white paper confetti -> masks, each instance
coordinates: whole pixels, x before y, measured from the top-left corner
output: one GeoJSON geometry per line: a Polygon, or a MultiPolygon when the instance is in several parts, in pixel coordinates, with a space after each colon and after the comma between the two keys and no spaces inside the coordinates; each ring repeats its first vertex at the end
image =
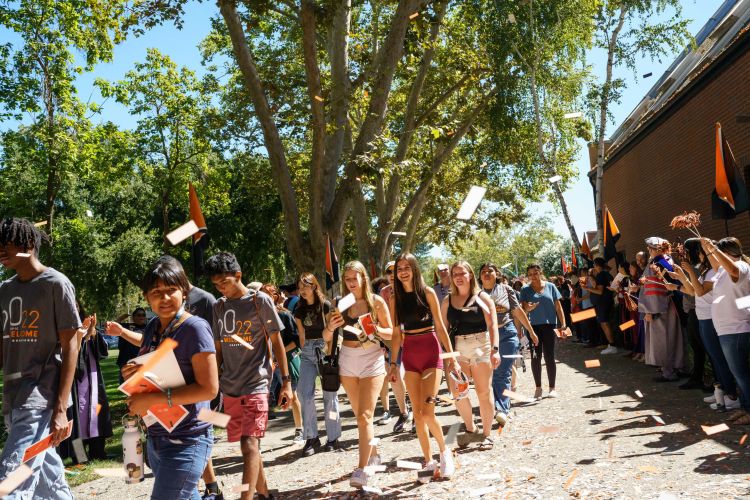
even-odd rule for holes
{"type": "Polygon", "coordinates": [[[226,428],[231,418],[230,415],[218,412],[213,411],[207,408],[202,408],[197,416],[198,420],[210,423],[219,427],[226,428]]]}
{"type": "Polygon", "coordinates": [[[562,178],[560,175],[556,175],[548,179],[548,180],[550,183],[554,183],[558,182],[562,180],[562,178]]]}
{"type": "Polygon", "coordinates": [[[635,392],[636,396],[640,397],[638,398],[643,398],[643,395],[641,391],[640,390],[636,390],[635,392]]]}
{"type": "Polygon", "coordinates": [[[568,113],[564,114],[564,118],[567,119],[571,119],[580,118],[583,116],[582,112],[570,112],[572,113],[568,113]]]}
{"type": "Polygon", "coordinates": [[[470,190],[462,204],[457,216],[457,219],[462,220],[467,220],[471,218],[481,202],[486,192],[486,188],[477,186],[472,186],[470,190]]]}
{"type": "Polygon", "coordinates": [[[665,425],[665,421],[660,417],[656,415],[652,415],[652,417],[657,423],[661,425],[665,425]]]}
{"type": "Polygon", "coordinates": [[[336,307],[340,313],[342,313],[352,306],[356,301],[356,297],[351,293],[350,293],[339,300],[336,307]]]}
{"type": "Polygon", "coordinates": [[[31,468],[25,464],[21,464],[18,468],[9,474],[0,484],[0,496],[4,496],[8,495],[12,492],[31,476],[33,472],[31,468]]]}
{"type": "Polygon", "coordinates": [[[736,307],[739,309],[746,309],[750,308],[750,295],[735,299],[736,307]]]}
{"type": "Polygon", "coordinates": [[[415,470],[420,470],[422,469],[422,465],[416,462],[409,461],[403,460],[397,460],[397,464],[396,464],[398,468],[408,469],[415,470]]]}
{"type": "Polygon", "coordinates": [[[190,221],[167,234],[167,238],[170,243],[175,246],[198,232],[200,231],[196,223],[191,219],[190,221]]]}

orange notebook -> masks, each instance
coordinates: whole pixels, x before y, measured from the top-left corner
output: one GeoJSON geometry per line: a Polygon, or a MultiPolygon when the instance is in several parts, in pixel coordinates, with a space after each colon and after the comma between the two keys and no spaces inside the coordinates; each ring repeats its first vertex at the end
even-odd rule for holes
{"type": "MultiPolygon", "coordinates": [[[[170,408],[167,404],[158,404],[149,408],[147,414],[158,421],[168,432],[172,432],[189,413],[182,405],[175,405],[170,408]]],[[[129,396],[133,394],[146,393],[163,392],[163,389],[157,384],[146,376],[135,382],[133,377],[122,384],[118,389],[129,396]]]]}
{"type": "MultiPolygon", "coordinates": [[[[51,434],[50,434],[30,446],[26,450],[23,457],[22,462],[26,462],[32,459],[52,446],[52,438],[51,434]]],[[[67,439],[72,434],[73,421],[69,421],[65,438],[67,439]]]]}

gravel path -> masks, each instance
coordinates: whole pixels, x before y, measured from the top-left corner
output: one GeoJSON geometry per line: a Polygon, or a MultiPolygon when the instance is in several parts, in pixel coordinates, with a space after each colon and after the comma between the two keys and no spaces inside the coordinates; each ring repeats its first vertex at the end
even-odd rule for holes
{"type": "MultiPolygon", "coordinates": [[[[708,437],[700,426],[722,424],[724,415],[711,410],[702,402],[703,392],[678,390],[677,383],[654,383],[655,369],[619,356],[600,356],[601,368],[585,369],[584,360],[596,357],[599,351],[565,343],[558,348],[558,391],[562,397],[514,407],[511,422],[497,439],[493,450],[481,451],[474,446],[456,451],[457,473],[451,481],[434,481],[424,486],[416,482],[416,471],[396,469],[396,460],[421,460],[417,438],[408,433],[392,434],[392,424],[376,428],[381,455],[388,466],[386,473],[378,473],[370,485],[381,489],[386,496],[430,499],[477,498],[599,498],[668,499],[675,498],[750,498],[750,439],[740,446],[742,435],[750,432],[750,426],[736,427],[708,437]],[[666,425],[659,425],[653,416],[660,416],[666,425]],[[637,389],[644,395],[641,399],[634,393],[637,389]]],[[[349,487],[348,479],[356,461],[356,424],[349,406],[344,404],[342,441],[348,451],[327,453],[301,458],[299,448],[292,446],[291,413],[273,421],[263,443],[263,455],[268,481],[277,499],[320,498],[363,498],[377,495],[360,493],[349,487]]],[[[77,498],[117,499],[148,498],[152,480],[130,486],[117,479],[105,478],[75,488],[77,498]]],[[[237,446],[221,441],[214,447],[214,465],[225,491],[241,483],[241,460],[237,446]]],[[[451,406],[437,408],[444,430],[460,420],[451,406]]],[[[529,395],[534,391],[530,369],[520,377],[518,392],[529,395]]]]}

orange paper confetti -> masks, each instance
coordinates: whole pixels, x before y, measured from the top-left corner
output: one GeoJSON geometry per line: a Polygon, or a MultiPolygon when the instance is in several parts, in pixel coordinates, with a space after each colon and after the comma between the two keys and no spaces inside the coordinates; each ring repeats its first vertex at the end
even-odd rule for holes
{"type": "Polygon", "coordinates": [[[740,445],[744,445],[748,437],[748,434],[744,434],[741,438],[739,442],[740,445]]]}
{"type": "Polygon", "coordinates": [[[102,408],[102,406],[101,404],[97,404],[96,409],[96,413],[97,417],[99,415],[102,408]]]}
{"type": "Polygon", "coordinates": [[[630,320],[630,321],[624,323],[619,326],[620,330],[623,331],[624,331],[635,326],[635,322],[634,320],[630,320]]]}
{"type": "Polygon", "coordinates": [[[583,311],[571,314],[571,322],[574,323],[582,321],[596,317],[596,312],[594,308],[592,308],[583,311]]]}
{"type": "Polygon", "coordinates": [[[575,479],[578,474],[578,469],[574,469],[570,476],[562,488],[566,489],[570,486],[575,479]]]}
{"type": "Polygon", "coordinates": [[[314,99],[320,102],[324,102],[324,99],[320,96],[316,95],[315,97],[314,95],[314,99]]]}
{"type": "Polygon", "coordinates": [[[419,12],[412,13],[409,17],[410,20],[413,20],[419,16],[419,12]]]}
{"type": "Polygon", "coordinates": [[[585,360],[585,367],[588,368],[593,368],[600,367],[601,365],[599,360],[597,359],[593,359],[591,360],[585,360]]]}

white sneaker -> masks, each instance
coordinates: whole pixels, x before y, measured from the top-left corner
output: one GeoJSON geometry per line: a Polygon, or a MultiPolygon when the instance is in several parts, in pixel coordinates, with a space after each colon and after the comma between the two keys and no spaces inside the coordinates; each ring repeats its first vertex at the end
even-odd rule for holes
{"type": "Polygon", "coordinates": [[[454,463],[451,449],[447,448],[440,455],[440,477],[447,479],[451,478],[455,471],[455,465],[454,463]]]}
{"type": "Polygon", "coordinates": [[[421,470],[418,474],[418,481],[423,484],[427,484],[433,478],[435,471],[439,469],[438,463],[434,460],[430,460],[421,470]]]}
{"type": "Polygon", "coordinates": [[[609,346],[600,352],[600,354],[616,354],[620,352],[618,348],[617,347],[613,345],[609,345],[609,346]]]}
{"type": "Polygon", "coordinates": [[[715,403],[716,401],[716,399],[714,395],[709,396],[705,397],[704,396],[703,401],[706,403],[715,403]]]}
{"type": "Polygon", "coordinates": [[[733,399],[728,396],[725,396],[724,401],[724,405],[727,410],[732,410],[741,408],[740,407],[740,403],[739,398],[733,399]]]}
{"type": "Polygon", "coordinates": [[[548,395],[549,398],[558,398],[559,396],[558,392],[555,390],[551,390],[548,395]]]}
{"type": "Polygon", "coordinates": [[[508,419],[507,415],[503,412],[499,410],[495,412],[494,420],[501,426],[499,427],[503,427],[507,424],[508,419]]]}
{"type": "Polygon", "coordinates": [[[354,471],[350,479],[350,486],[360,488],[367,486],[368,480],[368,475],[362,468],[358,468],[354,470],[354,471]]]}

